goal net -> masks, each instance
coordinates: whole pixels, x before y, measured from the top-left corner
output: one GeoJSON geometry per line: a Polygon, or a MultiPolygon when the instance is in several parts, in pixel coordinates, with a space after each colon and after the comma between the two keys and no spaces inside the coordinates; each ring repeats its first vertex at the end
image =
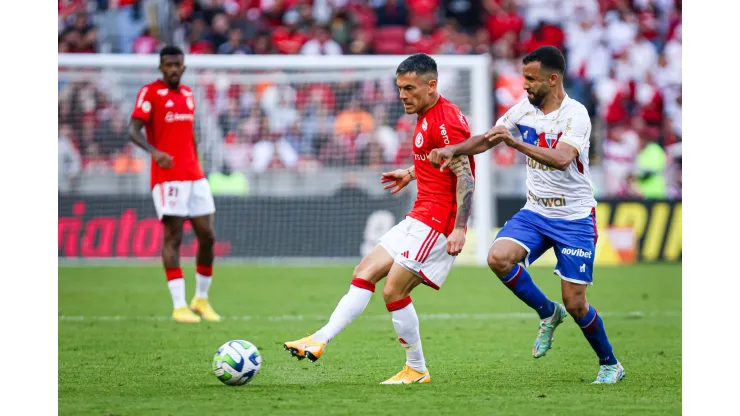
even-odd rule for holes
{"type": "MultiPolygon", "coordinates": [[[[187,70],[182,81],[193,89],[196,105],[195,130],[199,156],[216,201],[217,258],[287,260],[356,259],[370,251],[381,235],[402,219],[415,200],[415,185],[393,196],[383,189],[379,179],[382,172],[413,165],[412,139],[416,116],[405,115],[395,85],[395,69],[404,56],[354,56],[328,57],[278,56],[186,56],[187,70]]],[[[149,156],[128,141],[127,124],[140,87],[160,77],[157,56],[103,55],[59,55],[59,259],[124,258],[156,258],[161,251],[163,235],[155,214],[149,186],[149,156]]],[[[458,105],[468,118],[473,134],[482,133],[493,124],[489,61],[485,56],[437,56],[440,93],[458,105]]],[[[477,157],[477,184],[471,230],[462,260],[485,265],[492,220],[490,157],[477,157]]],[[[181,256],[193,257],[198,246],[191,229],[186,229],[181,256]]]]}

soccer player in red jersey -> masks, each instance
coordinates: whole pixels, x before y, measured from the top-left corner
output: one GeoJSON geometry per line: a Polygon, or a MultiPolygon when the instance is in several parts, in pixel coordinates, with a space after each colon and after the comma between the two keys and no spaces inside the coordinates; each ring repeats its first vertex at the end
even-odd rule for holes
{"type": "Polygon", "coordinates": [[[456,158],[446,171],[434,168],[427,159],[432,149],[461,142],[470,136],[469,125],[458,107],[440,95],[437,90],[437,64],[432,58],[424,54],[415,54],[404,60],[398,67],[396,72],[399,94],[407,114],[417,114],[417,122],[413,138],[414,166],[383,174],[381,180],[392,193],[398,192],[413,180],[417,179],[418,195],[413,208],[402,221],[386,233],[372,252],[363,258],[354,271],[349,291],[340,301],[326,325],[318,331],[302,339],[284,344],[284,348],[299,359],[308,358],[311,362],[319,359],[326,345],[365,309],[378,282],[387,276],[382,294],[400,342],[406,352],[406,363],[401,372],[380,384],[396,384],[429,383],[430,377],[422,350],[418,318],[409,293],[421,283],[438,290],[445,280],[456,256],[460,253],[465,242],[466,225],[470,215],[474,188],[473,159],[467,156],[456,158]]]}
{"type": "Polygon", "coordinates": [[[177,47],[167,46],[161,50],[159,69],[164,77],[141,88],[136,100],[129,127],[129,134],[133,142],[150,153],[152,158],[151,175],[152,194],[157,215],[164,225],[164,242],[162,257],[174,306],[173,317],[176,322],[200,323],[201,318],[210,321],[219,321],[220,317],[213,309],[208,300],[208,292],[211,285],[215,238],[213,225],[215,206],[208,182],[199,163],[194,134],[194,118],[195,104],[192,89],[179,83],[185,70],[183,51],[177,47]],[[186,302],[185,285],[181,268],[179,254],[184,224],[189,218],[199,243],[196,261],[196,292],[189,309],[186,302]],[[142,126],[146,131],[146,138],[141,134],[142,126]]]}

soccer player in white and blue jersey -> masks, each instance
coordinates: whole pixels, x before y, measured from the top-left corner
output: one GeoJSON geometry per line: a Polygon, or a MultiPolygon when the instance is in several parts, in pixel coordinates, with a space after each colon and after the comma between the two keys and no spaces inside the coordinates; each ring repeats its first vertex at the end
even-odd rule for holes
{"type": "Polygon", "coordinates": [[[595,383],[617,383],[624,375],[624,369],[615,356],[605,331],[603,320],[586,299],[586,288],[593,283],[593,266],[598,235],[595,220],[595,202],[589,168],[589,142],[591,131],[590,118],[584,106],[566,95],[562,81],[565,70],[565,59],[557,48],[546,46],[537,49],[523,58],[523,73],[528,97],[509,109],[485,135],[472,137],[460,144],[432,150],[429,161],[443,169],[455,156],[479,154],[502,142],[527,156],[527,204],[505,224],[498,234],[489,252],[488,261],[490,268],[511,291],[539,314],[541,321],[532,352],[535,358],[543,357],[551,347],[555,329],[570,313],[598,356],[600,368],[595,383]],[[551,301],[535,284],[526,268],[552,247],[558,259],[554,272],[561,278],[563,304],[551,301]]]}

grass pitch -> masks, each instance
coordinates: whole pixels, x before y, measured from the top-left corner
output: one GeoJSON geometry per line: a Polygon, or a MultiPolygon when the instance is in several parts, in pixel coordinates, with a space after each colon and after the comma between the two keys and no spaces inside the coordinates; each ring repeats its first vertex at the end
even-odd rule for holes
{"type": "MultiPolygon", "coordinates": [[[[212,304],[226,321],[191,325],[172,323],[169,294],[161,267],[59,267],[59,415],[211,415],[219,413],[257,415],[302,414],[445,414],[476,415],[480,414],[551,415],[681,414],[681,265],[651,265],[596,269],[595,285],[589,288],[589,300],[603,317],[611,343],[627,374],[623,381],[614,386],[590,386],[598,370],[597,358],[571,317],[557,331],[554,347],[545,358],[534,360],[530,354],[538,322],[537,317],[486,269],[455,267],[440,293],[421,285],[412,295],[420,319],[422,340],[432,382],[426,385],[382,386],[377,384],[399,371],[405,359],[379,292],[381,284],[366,312],[332,342],[318,362],[298,361],[281,348],[284,341],[297,339],[321,327],[349,285],[352,267],[321,268],[217,266],[211,291],[212,304]],[[233,387],[222,385],[210,371],[211,358],[221,344],[232,339],[245,339],[257,345],[263,356],[262,372],[247,386],[233,387]]],[[[547,268],[531,268],[532,277],[551,299],[559,299],[559,279],[547,268]]],[[[185,268],[189,300],[194,290],[194,269],[185,268]]]]}

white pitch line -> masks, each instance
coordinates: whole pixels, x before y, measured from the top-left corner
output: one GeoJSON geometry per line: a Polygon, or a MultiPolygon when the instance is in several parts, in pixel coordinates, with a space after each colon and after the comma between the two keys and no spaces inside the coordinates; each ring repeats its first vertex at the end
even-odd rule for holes
{"type": "MultiPolygon", "coordinates": [[[[469,314],[419,314],[419,320],[485,320],[508,319],[526,319],[536,317],[535,313],[503,313],[469,314]]],[[[65,322],[98,321],[114,322],[121,321],[172,321],[172,316],[72,316],[62,315],[57,318],[65,322]]],[[[330,317],[323,315],[278,315],[274,316],[229,316],[221,317],[225,320],[238,321],[268,321],[272,322],[285,321],[319,321],[326,320],[330,317]]],[[[652,312],[632,311],[630,312],[606,312],[598,314],[605,317],[632,318],[678,317],[682,315],[681,311],[668,311],[652,312]]],[[[359,317],[359,319],[372,320],[390,320],[390,313],[380,315],[368,315],[359,317]]]]}

